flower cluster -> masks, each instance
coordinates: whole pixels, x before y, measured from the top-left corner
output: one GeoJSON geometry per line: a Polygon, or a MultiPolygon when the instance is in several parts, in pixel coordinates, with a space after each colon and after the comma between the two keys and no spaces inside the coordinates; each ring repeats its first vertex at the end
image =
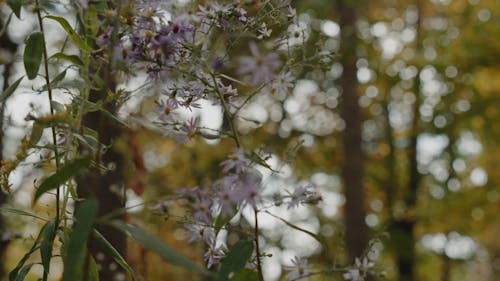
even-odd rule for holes
{"type": "MultiPolygon", "coordinates": [[[[215,266],[225,254],[226,246],[218,232],[239,213],[246,209],[256,212],[273,204],[280,205],[286,201],[289,209],[297,207],[301,203],[317,202],[319,197],[312,189],[310,185],[297,187],[293,192],[288,192],[280,195],[278,200],[276,196],[269,198],[263,194],[264,187],[261,173],[254,167],[256,163],[249,158],[250,154],[241,149],[236,149],[228,158],[220,163],[224,175],[209,187],[197,187],[178,189],[178,196],[173,200],[183,199],[183,202],[190,202],[187,206],[192,211],[192,218],[186,225],[186,237],[189,242],[198,241],[203,242],[206,246],[207,251],[204,256],[208,267],[215,266]]],[[[166,203],[162,201],[154,208],[158,209],[170,206],[172,202],[166,203]]]]}
{"type": "Polygon", "coordinates": [[[201,24],[201,30],[208,32],[211,27],[215,26],[222,29],[226,29],[243,24],[245,24],[252,21],[253,19],[247,16],[247,12],[238,2],[234,2],[230,4],[223,4],[219,2],[211,1],[205,5],[199,5],[198,20],[201,24]]]}
{"type": "Polygon", "coordinates": [[[152,77],[157,77],[159,73],[167,68],[175,65],[188,56],[188,49],[184,47],[188,42],[194,31],[194,26],[191,19],[186,16],[180,16],[172,19],[168,19],[166,12],[154,7],[139,8],[139,11],[132,15],[125,16],[117,14],[121,11],[109,11],[109,18],[117,17],[122,18],[125,24],[118,25],[111,23],[106,20],[102,23],[102,26],[107,26],[98,37],[96,43],[101,49],[106,50],[111,54],[111,59],[117,69],[123,70],[133,68],[140,70],[144,70],[152,77]]]}

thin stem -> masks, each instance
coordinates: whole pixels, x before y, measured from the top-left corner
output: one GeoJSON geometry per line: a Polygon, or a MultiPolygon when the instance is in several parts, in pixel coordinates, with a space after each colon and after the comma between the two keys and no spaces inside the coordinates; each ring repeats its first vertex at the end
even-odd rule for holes
{"type": "MultiPolygon", "coordinates": [[[[234,125],[232,116],[231,116],[226,102],[221,92],[220,91],[214,74],[212,73],[211,75],[214,83],[214,87],[217,94],[220,100],[224,110],[224,114],[226,117],[229,124],[235,141],[238,148],[241,148],[241,144],[238,133],[234,125]]],[[[257,268],[259,277],[259,281],[264,281],[263,273],[262,269],[261,260],[261,256],[259,242],[259,237],[258,214],[258,210],[254,206],[255,223],[254,228],[254,232],[255,240],[257,268]]]]}
{"type": "Polygon", "coordinates": [[[261,261],[261,257],[259,243],[259,236],[258,217],[258,212],[256,208],[254,207],[255,224],[254,227],[255,244],[256,248],[256,256],[257,266],[259,277],[259,281],[264,281],[262,268],[261,261]]]}
{"type": "Polygon", "coordinates": [[[214,86],[216,92],[220,100],[224,110],[224,117],[225,115],[228,122],[233,135],[233,137],[235,141],[238,148],[241,148],[241,143],[239,139],[239,136],[234,125],[232,115],[231,117],[230,112],[226,102],[219,89],[216,78],[215,78],[214,74],[211,74],[212,78],[213,78],[214,86]]]}
{"type": "MultiPolygon", "coordinates": [[[[36,12],[40,29],[42,36],[42,44],[44,64],[44,69],[49,101],[50,114],[53,115],[54,111],[52,103],[53,99],[48,66],[48,58],[43,22],[40,10],[39,0],[35,0],[36,8],[36,12]]],[[[57,147],[56,128],[53,126],[51,126],[52,138],[54,145],[54,154],[56,166],[56,170],[58,170],[60,166],[60,162],[59,155],[57,147]]],[[[55,225],[56,229],[58,228],[60,219],[60,206],[59,201],[60,191],[60,187],[57,187],[56,192],[56,210],[55,225]]]]}

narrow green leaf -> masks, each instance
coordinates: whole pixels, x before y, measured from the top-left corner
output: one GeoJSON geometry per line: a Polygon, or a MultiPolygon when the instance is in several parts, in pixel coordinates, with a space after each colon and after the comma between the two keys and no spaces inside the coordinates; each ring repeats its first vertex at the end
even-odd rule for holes
{"type": "Polygon", "coordinates": [[[118,118],[108,111],[104,109],[101,109],[101,110],[106,118],[107,118],[115,123],[125,127],[127,127],[129,126],[118,118]]]}
{"type": "Polygon", "coordinates": [[[16,215],[26,216],[34,218],[45,221],[45,219],[27,211],[22,210],[13,208],[4,207],[0,207],[0,212],[7,213],[18,214],[16,215]]]}
{"type": "Polygon", "coordinates": [[[32,263],[25,266],[20,270],[18,275],[17,276],[14,280],[15,281],[23,281],[34,264],[32,263]]]}
{"type": "Polygon", "coordinates": [[[290,227],[294,229],[309,235],[310,236],[319,242],[326,248],[328,247],[328,245],[323,237],[319,235],[302,228],[299,227],[294,224],[291,223],[286,220],[267,211],[266,212],[266,213],[274,217],[279,220],[280,220],[290,227]]]}
{"type": "Polygon", "coordinates": [[[38,250],[40,241],[44,232],[46,227],[47,227],[48,221],[42,228],[40,231],[31,248],[23,257],[18,263],[14,269],[9,273],[9,281],[12,281],[21,280],[23,279],[18,279],[19,276],[23,267],[26,262],[34,252],[38,250]]]}
{"type": "Polygon", "coordinates": [[[79,48],[84,51],[89,52],[92,50],[90,46],[88,46],[86,42],[78,36],[78,35],[75,31],[70,25],[67,21],[67,20],[61,17],[53,16],[46,16],[46,18],[51,19],[57,21],[66,32],[75,45],[79,48]]]}
{"type": "Polygon", "coordinates": [[[46,192],[56,188],[63,184],[70,179],[79,173],[80,173],[90,166],[91,162],[91,158],[85,157],[87,158],[80,158],[73,161],[67,164],[61,168],[54,174],[45,179],[36,191],[34,197],[34,204],[40,196],[46,192]]]}
{"type": "Polygon", "coordinates": [[[218,276],[219,281],[229,280],[230,273],[236,274],[242,270],[245,266],[247,261],[249,260],[252,255],[254,248],[253,242],[249,241],[244,241],[238,241],[240,242],[233,246],[231,250],[223,260],[220,269],[218,276]]]}
{"type": "Polygon", "coordinates": [[[252,151],[247,157],[254,162],[264,167],[273,172],[279,172],[275,170],[270,166],[269,166],[263,158],[256,153],[252,151]]]}
{"type": "Polygon", "coordinates": [[[98,140],[92,136],[88,135],[84,135],[74,134],[74,137],[77,139],[83,144],[87,145],[92,151],[92,152],[96,152],[98,148],[99,144],[98,140]]]}
{"type": "Polygon", "coordinates": [[[80,57],[76,55],[68,55],[60,52],[51,56],[50,59],[58,59],[67,61],[79,66],[83,66],[84,64],[80,57]]]}
{"type": "Polygon", "coordinates": [[[163,242],[162,240],[155,236],[136,226],[125,223],[121,221],[112,221],[111,224],[116,228],[124,232],[129,234],[133,239],[144,246],[151,251],[157,254],[166,261],[171,263],[185,268],[191,271],[202,275],[209,276],[212,274],[209,271],[201,267],[183,255],[179,253],[163,242]]]}
{"type": "Polygon", "coordinates": [[[69,227],[63,227],[60,229],[62,230],[57,232],[57,235],[61,244],[59,251],[60,256],[63,257],[67,256],[68,254],[68,246],[72,229],[69,227]]]}
{"type": "Polygon", "coordinates": [[[230,215],[221,216],[223,215],[221,214],[216,218],[214,226],[215,235],[216,237],[223,226],[224,226],[236,215],[237,211],[236,206],[233,206],[233,213],[230,215]]]}
{"type": "Polygon", "coordinates": [[[22,1],[20,0],[7,0],[7,3],[11,9],[12,9],[16,16],[20,19],[20,15],[21,11],[22,1]]]}
{"type": "Polygon", "coordinates": [[[30,136],[30,145],[34,146],[38,143],[42,136],[43,132],[43,130],[47,127],[45,126],[39,122],[35,122],[32,128],[30,136]]]}
{"type": "MultiPolygon", "coordinates": [[[[65,77],[67,70],[64,70],[55,77],[51,82],[51,87],[52,89],[56,88],[58,83],[62,81],[65,77]]],[[[45,85],[39,90],[41,91],[45,91],[49,88],[47,87],[49,86],[45,85]]]]}
{"type": "Polygon", "coordinates": [[[52,252],[54,239],[56,234],[56,229],[55,220],[50,220],[46,225],[42,234],[43,238],[40,249],[42,263],[44,270],[44,280],[46,280],[46,276],[50,271],[50,263],[52,256],[52,252]]]}
{"type": "Polygon", "coordinates": [[[26,44],[24,52],[24,59],[23,57],[24,62],[25,70],[29,79],[31,80],[36,78],[41,62],[43,50],[43,37],[41,32],[35,32],[30,35],[26,41],[26,44]]]}
{"type": "Polygon", "coordinates": [[[86,253],[86,242],[93,228],[97,213],[97,201],[94,199],[88,199],[78,206],[75,215],[75,227],[70,235],[66,254],[63,259],[64,266],[63,277],[62,281],[81,281],[83,277],[86,253]]]}
{"type": "Polygon", "coordinates": [[[113,246],[101,233],[94,229],[94,237],[99,244],[106,253],[113,258],[116,263],[120,265],[123,269],[125,269],[130,276],[133,280],[137,280],[133,271],[133,270],[122,256],[113,246]]]}
{"type": "Polygon", "coordinates": [[[89,101],[77,96],[78,97],[73,98],[72,103],[75,105],[72,105],[76,108],[81,108],[82,112],[83,113],[94,112],[100,110],[102,107],[102,101],[99,101],[95,103],[89,101]]]}
{"type": "Polygon", "coordinates": [[[88,281],[99,281],[99,275],[97,267],[95,260],[92,256],[89,256],[88,273],[88,281]]]}
{"type": "Polygon", "coordinates": [[[23,76],[10,85],[5,91],[0,94],[0,103],[2,103],[15,92],[15,91],[24,77],[25,76],[23,76]]]}

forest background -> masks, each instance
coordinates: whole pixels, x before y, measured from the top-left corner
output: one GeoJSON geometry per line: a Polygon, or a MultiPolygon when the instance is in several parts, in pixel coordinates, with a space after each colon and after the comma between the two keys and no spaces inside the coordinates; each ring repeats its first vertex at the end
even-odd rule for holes
{"type": "MultiPolygon", "coordinates": [[[[116,49],[106,49],[116,35],[101,26],[85,22],[93,17],[105,26],[138,26],[151,1],[0,1],[1,15],[0,60],[2,64],[1,127],[2,191],[0,195],[0,280],[20,280],[24,268],[28,280],[65,278],[71,265],[63,249],[74,239],[73,198],[86,209],[83,198],[94,197],[98,205],[96,227],[124,258],[125,266],[90,238],[82,253],[96,262],[97,275],[83,274],[82,279],[125,280],[130,268],[139,280],[210,280],[210,275],[200,277],[197,267],[177,256],[178,252],[198,264],[216,262],[211,271],[221,273],[225,264],[206,258],[211,243],[186,241],[185,226],[201,207],[172,200],[181,188],[211,185],[227,172],[223,161],[242,160],[227,170],[250,166],[263,186],[262,194],[273,206],[245,201],[227,221],[223,217],[213,222],[228,250],[220,254],[238,253],[238,241],[253,241],[251,253],[243,262],[249,269],[232,280],[358,280],[357,273],[369,280],[500,280],[500,185],[500,152],[496,144],[500,136],[500,66],[500,6],[497,0],[416,0],[332,1],[313,0],[288,2],[270,1],[226,1],[218,6],[210,1],[170,1],[157,7],[172,15],[218,11],[205,43],[208,49],[189,48],[190,55],[200,51],[203,65],[213,70],[204,85],[222,96],[218,103],[205,97],[188,103],[179,120],[171,119],[162,98],[171,94],[170,77],[155,69],[130,67],[138,61],[115,60],[116,49]],[[174,249],[176,254],[162,253],[136,235],[127,240],[124,232],[135,233],[130,225],[142,227],[174,249]],[[256,23],[233,18],[237,7],[245,10],[256,23]],[[43,16],[44,38],[32,35],[40,30],[38,15],[43,16]],[[58,185],[42,195],[41,188],[50,185],[51,174],[58,185]],[[259,227],[247,210],[258,209],[259,227]],[[240,64],[251,64],[256,57],[256,69],[245,69],[240,64]],[[55,233],[46,230],[50,222],[56,222],[55,233]],[[106,223],[118,218],[131,224],[106,223]],[[245,232],[255,226],[257,238],[245,232]],[[49,239],[52,254],[44,258],[49,239]],[[93,155],[89,164],[79,155],[93,155]],[[283,62],[272,65],[277,53],[283,62]]],[[[181,53],[174,67],[184,70],[200,62],[184,61],[181,53]]],[[[168,22],[169,32],[173,32],[174,23],[168,22]]],[[[175,81],[185,79],[178,72],[175,81]]]]}

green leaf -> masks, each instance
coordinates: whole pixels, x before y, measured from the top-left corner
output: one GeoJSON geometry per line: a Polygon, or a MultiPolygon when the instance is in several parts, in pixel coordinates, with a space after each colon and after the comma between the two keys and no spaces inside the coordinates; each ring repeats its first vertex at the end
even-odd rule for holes
{"type": "Polygon", "coordinates": [[[247,155],[248,158],[255,163],[256,163],[264,167],[273,172],[279,172],[275,170],[272,167],[267,164],[265,160],[256,153],[252,151],[249,155],[247,155]]]}
{"type": "Polygon", "coordinates": [[[122,268],[126,270],[133,280],[137,280],[133,271],[133,270],[119,252],[112,246],[101,233],[94,229],[94,237],[101,247],[107,254],[113,258],[115,262],[121,266],[122,268]]]}
{"type": "Polygon", "coordinates": [[[60,256],[63,257],[67,256],[68,252],[68,246],[72,229],[68,227],[63,227],[60,229],[62,230],[57,232],[57,235],[61,244],[59,251],[60,256]]]}
{"type": "MultiPolygon", "coordinates": [[[[52,89],[56,87],[58,83],[62,81],[65,77],[67,70],[64,70],[55,77],[50,83],[52,89]]],[[[41,91],[45,91],[49,88],[47,87],[49,86],[45,85],[39,90],[41,91]]]]}
{"type": "Polygon", "coordinates": [[[259,279],[259,277],[258,272],[245,268],[231,278],[231,281],[258,281],[259,279]]]}
{"type": "Polygon", "coordinates": [[[5,207],[0,207],[0,212],[16,214],[18,215],[31,217],[34,218],[45,221],[45,219],[34,214],[29,212],[18,209],[5,207]]]}
{"type": "Polygon", "coordinates": [[[30,136],[30,144],[31,146],[35,146],[41,138],[44,130],[46,126],[45,126],[39,122],[35,122],[32,128],[30,136]]]}
{"type": "Polygon", "coordinates": [[[101,108],[101,110],[106,118],[112,121],[117,124],[121,125],[125,127],[128,127],[128,125],[115,116],[113,114],[106,110],[101,108]]]}
{"type": "Polygon", "coordinates": [[[51,19],[57,21],[66,32],[75,45],[82,50],[88,52],[90,52],[92,49],[84,40],[80,38],[73,28],[70,25],[67,21],[67,20],[61,17],[53,16],[46,16],[46,18],[51,19]]]}
{"type": "Polygon", "coordinates": [[[15,92],[15,91],[24,77],[25,76],[23,76],[10,85],[5,91],[0,94],[0,103],[2,103],[15,92]]]}
{"type": "Polygon", "coordinates": [[[203,275],[207,276],[211,276],[211,273],[207,270],[201,267],[183,255],[179,253],[163,242],[162,240],[155,236],[136,226],[125,223],[121,221],[112,221],[111,224],[116,228],[124,232],[129,234],[133,239],[144,246],[151,251],[157,254],[166,261],[167,261],[175,265],[183,267],[193,272],[203,275]]]}
{"type": "Polygon", "coordinates": [[[102,101],[99,101],[95,103],[91,102],[80,97],[76,96],[72,101],[74,105],[72,105],[76,108],[81,108],[82,113],[94,112],[100,110],[102,107],[102,101]]]}
{"type": "Polygon", "coordinates": [[[25,266],[20,270],[18,275],[17,276],[14,280],[15,281],[23,281],[34,264],[32,263],[25,266]]]}
{"type": "Polygon", "coordinates": [[[242,270],[245,266],[247,261],[249,260],[252,255],[254,248],[253,242],[249,241],[242,240],[233,246],[231,250],[222,261],[222,262],[218,276],[218,281],[229,280],[230,273],[236,274],[242,270]]]}
{"type": "Polygon", "coordinates": [[[50,59],[58,59],[67,61],[79,66],[83,66],[84,64],[80,57],[76,55],[68,55],[60,52],[51,56],[50,59]]]}
{"type": "Polygon", "coordinates": [[[34,204],[40,196],[46,192],[51,190],[57,188],[76,175],[82,172],[89,167],[91,163],[91,159],[88,157],[84,158],[80,158],[73,161],[60,168],[56,173],[52,175],[45,179],[36,191],[34,197],[34,204]]]}
{"type": "MultiPolygon", "coordinates": [[[[40,231],[31,248],[23,257],[18,263],[14,269],[9,273],[9,281],[13,281],[20,280],[23,280],[18,278],[23,273],[22,270],[24,270],[24,265],[26,262],[34,252],[38,250],[39,246],[39,243],[41,239],[46,227],[47,227],[48,221],[42,228],[40,231]]],[[[29,271],[29,269],[25,272],[29,271]]]]}
{"type": "Polygon", "coordinates": [[[8,0],[7,3],[11,9],[12,9],[16,16],[20,19],[20,15],[21,11],[22,1],[20,0],[8,0]]]}
{"type": "Polygon", "coordinates": [[[46,225],[42,234],[43,238],[40,249],[42,263],[44,270],[44,280],[46,280],[46,276],[50,271],[50,263],[52,256],[52,252],[54,239],[56,234],[56,229],[55,220],[50,220],[46,225]]]}
{"type": "Polygon", "coordinates": [[[43,36],[41,32],[35,32],[30,35],[26,41],[26,44],[24,52],[24,64],[27,75],[30,80],[36,78],[41,62],[43,50],[43,36]]]}
{"type": "Polygon", "coordinates": [[[322,247],[328,248],[328,245],[323,237],[319,235],[305,229],[299,227],[294,224],[293,224],[282,218],[275,215],[270,212],[266,211],[266,213],[280,220],[290,227],[294,229],[309,235],[310,236],[319,242],[324,246],[322,247]]]}
{"type": "Polygon", "coordinates": [[[217,236],[217,235],[223,226],[225,225],[236,215],[237,211],[236,206],[233,206],[233,214],[229,215],[222,216],[222,214],[221,214],[216,218],[214,226],[215,236],[217,236]]]}
{"type": "Polygon", "coordinates": [[[92,256],[89,256],[88,273],[88,281],[99,281],[99,275],[97,267],[95,260],[92,256]]]}
{"type": "Polygon", "coordinates": [[[67,255],[65,255],[63,259],[64,267],[63,277],[62,281],[82,281],[86,255],[86,242],[93,228],[97,213],[97,201],[94,199],[88,199],[79,205],[75,213],[75,226],[70,236],[67,248],[67,255]]]}

